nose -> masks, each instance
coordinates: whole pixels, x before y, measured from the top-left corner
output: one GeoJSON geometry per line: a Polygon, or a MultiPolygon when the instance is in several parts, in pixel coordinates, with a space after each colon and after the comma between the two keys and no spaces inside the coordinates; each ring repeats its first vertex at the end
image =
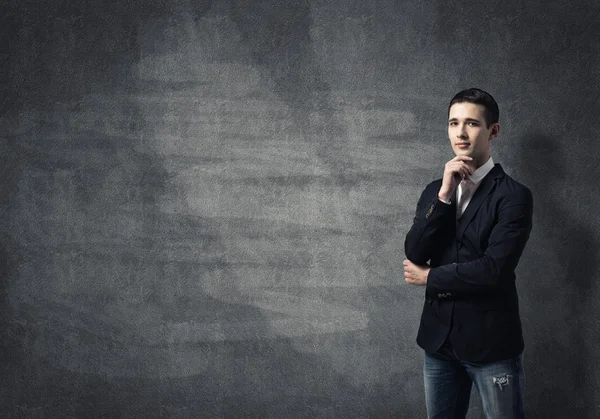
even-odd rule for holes
{"type": "Polygon", "coordinates": [[[467,137],[465,126],[464,124],[460,124],[458,128],[457,135],[458,138],[462,139],[466,139],[467,137]]]}

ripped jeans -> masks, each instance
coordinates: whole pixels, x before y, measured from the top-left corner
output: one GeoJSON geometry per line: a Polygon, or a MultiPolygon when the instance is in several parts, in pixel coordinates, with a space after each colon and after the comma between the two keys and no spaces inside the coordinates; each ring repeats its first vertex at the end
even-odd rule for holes
{"type": "Polygon", "coordinates": [[[449,361],[437,358],[425,353],[424,370],[425,393],[427,410],[429,419],[444,419],[465,418],[469,405],[471,389],[473,382],[482,401],[483,409],[486,419],[521,419],[525,417],[523,404],[524,376],[522,361],[522,354],[515,358],[491,363],[479,364],[460,361],[449,361]]]}

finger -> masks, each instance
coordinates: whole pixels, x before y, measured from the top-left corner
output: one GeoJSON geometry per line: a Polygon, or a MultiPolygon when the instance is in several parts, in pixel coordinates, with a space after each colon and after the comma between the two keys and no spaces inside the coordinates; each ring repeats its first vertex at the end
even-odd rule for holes
{"type": "Polygon", "coordinates": [[[452,163],[447,166],[447,170],[451,172],[452,173],[461,173],[462,170],[467,171],[470,175],[474,170],[474,169],[462,161],[458,161],[452,163]]]}
{"type": "Polygon", "coordinates": [[[450,173],[454,173],[456,172],[460,169],[460,165],[456,163],[454,163],[447,166],[447,171],[452,172],[450,173]]]}
{"type": "Polygon", "coordinates": [[[464,169],[464,171],[468,171],[470,172],[472,170],[466,163],[462,162],[456,162],[451,165],[448,166],[448,170],[453,173],[461,173],[464,169]]]}
{"type": "Polygon", "coordinates": [[[462,178],[465,169],[464,169],[459,166],[455,166],[457,167],[453,167],[450,169],[450,173],[454,176],[457,176],[462,178]]]}
{"type": "Polygon", "coordinates": [[[460,166],[468,170],[471,170],[471,168],[466,162],[462,161],[458,163],[460,164],[460,166]]]}

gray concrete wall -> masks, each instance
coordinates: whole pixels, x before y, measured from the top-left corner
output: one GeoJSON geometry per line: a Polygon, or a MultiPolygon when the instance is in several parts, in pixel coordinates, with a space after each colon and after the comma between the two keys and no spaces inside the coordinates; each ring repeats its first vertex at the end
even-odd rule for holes
{"type": "MultiPolygon", "coordinates": [[[[502,132],[492,152],[508,173],[532,188],[535,200],[534,230],[517,272],[526,342],[527,410],[531,418],[594,418],[600,416],[599,330],[599,157],[600,23],[598,3],[558,1],[479,3],[407,1],[144,1],[85,0],[78,2],[25,1],[5,3],[1,15],[0,182],[0,410],[2,417],[237,418],[423,418],[422,353],[414,342],[424,290],[402,284],[403,241],[424,184],[441,176],[443,164],[452,157],[445,130],[446,106],[453,93],[477,85],[491,92],[500,104],[502,132]]],[[[482,417],[474,394],[469,418],[482,417]]]]}

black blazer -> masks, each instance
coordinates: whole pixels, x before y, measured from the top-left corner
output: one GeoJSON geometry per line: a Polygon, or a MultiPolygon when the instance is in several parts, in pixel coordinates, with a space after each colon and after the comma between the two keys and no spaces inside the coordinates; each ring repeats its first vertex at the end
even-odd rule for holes
{"type": "Polygon", "coordinates": [[[461,218],[456,219],[456,191],[449,206],[438,199],[438,193],[443,181],[439,179],[427,185],[418,202],[414,222],[405,239],[405,252],[408,259],[417,265],[425,265],[429,260],[431,266],[426,287],[424,306],[416,342],[427,352],[436,353],[447,338],[459,359],[472,362],[491,362],[511,358],[520,354],[524,348],[515,281],[515,269],[529,237],[532,226],[533,197],[530,190],[507,175],[499,164],[495,164],[492,170],[484,177],[461,218]]]}

